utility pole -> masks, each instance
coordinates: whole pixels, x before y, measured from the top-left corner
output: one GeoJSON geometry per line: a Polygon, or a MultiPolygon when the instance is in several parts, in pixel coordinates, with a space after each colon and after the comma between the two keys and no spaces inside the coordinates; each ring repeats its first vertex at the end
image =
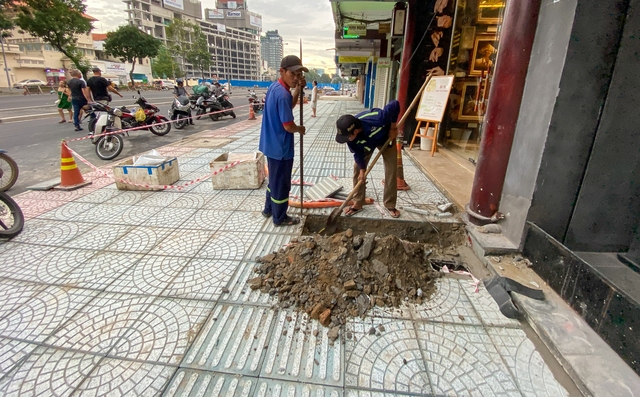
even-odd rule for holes
{"type": "Polygon", "coordinates": [[[8,87],[9,91],[12,92],[12,86],[10,81],[9,70],[7,62],[6,57],[4,46],[4,32],[0,32],[0,44],[2,51],[4,66],[4,70],[5,70],[8,87]]]}

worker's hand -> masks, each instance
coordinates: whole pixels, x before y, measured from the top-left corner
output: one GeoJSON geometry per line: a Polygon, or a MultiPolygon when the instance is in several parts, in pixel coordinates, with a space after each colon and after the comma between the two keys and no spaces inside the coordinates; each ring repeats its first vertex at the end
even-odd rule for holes
{"type": "Polygon", "coordinates": [[[306,127],[302,126],[298,126],[300,135],[305,135],[306,131],[306,127]]]}
{"type": "Polygon", "coordinates": [[[365,170],[361,169],[359,173],[358,180],[364,184],[366,183],[365,172],[365,170]]]}
{"type": "Polygon", "coordinates": [[[444,54],[443,53],[444,49],[439,47],[438,47],[433,50],[432,51],[429,58],[429,61],[436,62],[437,62],[439,57],[444,54]]]}
{"type": "Polygon", "coordinates": [[[300,91],[301,90],[305,88],[307,83],[305,78],[304,74],[301,74],[297,82],[297,87],[300,91]]]}
{"type": "Polygon", "coordinates": [[[396,139],[398,135],[398,131],[397,126],[393,125],[392,125],[389,132],[389,138],[391,138],[392,143],[396,139]]]}

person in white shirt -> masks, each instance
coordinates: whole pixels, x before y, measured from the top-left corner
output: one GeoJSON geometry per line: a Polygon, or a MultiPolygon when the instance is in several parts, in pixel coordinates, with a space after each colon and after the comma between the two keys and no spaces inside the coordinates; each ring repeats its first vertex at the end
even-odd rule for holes
{"type": "Polygon", "coordinates": [[[316,117],[316,113],[318,94],[317,81],[313,80],[313,88],[311,94],[311,102],[312,116],[310,117],[316,117]]]}

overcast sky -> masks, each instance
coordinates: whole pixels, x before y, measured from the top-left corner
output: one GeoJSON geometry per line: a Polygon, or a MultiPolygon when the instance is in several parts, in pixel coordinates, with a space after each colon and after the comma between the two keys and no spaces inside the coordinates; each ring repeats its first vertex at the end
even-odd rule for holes
{"type": "MultiPolygon", "coordinates": [[[[324,68],[327,73],[335,73],[334,51],[325,51],[334,47],[334,24],[329,0],[246,0],[249,10],[261,14],[263,19],[263,31],[278,29],[285,43],[290,43],[284,47],[285,54],[299,54],[299,39],[303,40],[303,63],[307,66],[318,68],[324,68]]],[[[94,32],[103,33],[114,29],[120,25],[125,24],[126,12],[126,4],[118,0],[86,0],[88,14],[98,19],[94,24],[94,32]]],[[[201,0],[202,8],[215,8],[215,0],[201,0]]]]}

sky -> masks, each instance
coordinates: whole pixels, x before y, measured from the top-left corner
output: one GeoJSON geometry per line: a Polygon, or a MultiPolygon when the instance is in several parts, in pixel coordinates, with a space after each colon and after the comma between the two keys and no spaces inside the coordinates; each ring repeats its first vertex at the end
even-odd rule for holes
{"type": "MultiPolygon", "coordinates": [[[[263,32],[277,29],[285,42],[284,53],[299,55],[299,40],[302,39],[303,51],[303,64],[308,67],[323,68],[327,74],[335,73],[334,52],[334,24],[329,0],[246,0],[249,10],[262,15],[263,32]]],[[[94,24],[94,33],[106,33],[125,23],[126,13],[126,4],[116,0],[86,0],[88,14],[100,20],[94,24]]],[[[215,8],[215,0],[201,0],[202,8],[215,8]]]]}

